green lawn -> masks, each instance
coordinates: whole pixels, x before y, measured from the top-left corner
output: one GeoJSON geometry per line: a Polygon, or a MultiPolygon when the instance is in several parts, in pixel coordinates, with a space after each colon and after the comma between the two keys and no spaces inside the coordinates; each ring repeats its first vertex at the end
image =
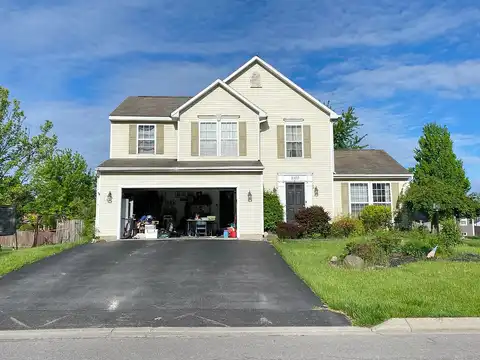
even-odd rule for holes
{"type": "Polygon", "coordinates": [[[80,241],[78,242],[67,243],[52,245],[47,245],[34,248],[27,248],[16,250],[7,249],[3,248],[0,252],[0,276],[15,270],[44,258],[61,252],[68,249],[85,243],[89,241],[80,241]]]}
{"type": "MultiPolygon", "coordinates": [[[[274,242],[275,247],[291,267],[331,309],[342,311],[350,317],[355,325],[364,326],[371,326],[393,317],[437,317],[480,316],[480,263],[465,263],[442,261],[429,261],[413,263],[397,268],[370,270],[350,270],[329,266],[328,261],[332,256],[341,254],[346,240],[332,240],[330,241],[304,241],[274,242]]],[[[464,245],[455,250],[480,253],[480,247],[464,245]]]]}

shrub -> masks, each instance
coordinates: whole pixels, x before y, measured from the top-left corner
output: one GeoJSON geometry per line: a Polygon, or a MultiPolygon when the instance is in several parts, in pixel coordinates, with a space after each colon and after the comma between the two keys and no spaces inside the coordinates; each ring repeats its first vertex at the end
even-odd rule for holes
{"type": "Polygon", "coordinates": [[[406,255],[412,256],[416,258],[424,258],[428,253],[431,249],[431,247],[429,243],[418,238],[413,238],[404,243],[401,248],[402,253],[406,255]]]}
{"type": "Polygon", "coordinates": [[[390,209],[384,206],[376,205],[368,205],[364,207],[360,213],[359,217],[363,223],[366,231],[373,231],[387,228],[391,227],[392,218],[392,214],[390,209]]]}
{"type": "Polygon", "coordinates": [[[18,229],[20,231],[34,231],[34,229],[35,229],[33,225],[29,223],[24,223],[23,225],[22,223],[18,229]]]}
{"type": "Polygon", "coordinates": [[[304,230],[306,234],[310,235],[315,233],[320,234],[324,237],[326,237],[329,235],[331,226],[329,222],[331,219],[328,213],[322,207],[318,206],[314,206],[310,207],[301,209],[296,213],[295,218],[298,223],[304,230]]]}
{"type": "Polygon", "coordinates": [[[460,230],[455,219],[449,219],[441,222],[441,229],[440,233],[439,240],[440,245],[444,247],[446,251],[450,249],[454,246],[462,242],[460,230]]]}
{"type": "Polygon", "coordinates": [[[272,191],[268,191],[264,190],[264,231],[275,231],[278,223],[283,221],[283,207],[280,202],[278,195],[272,191]]]}
{"type": "Polygon", "coordinates": [[[331,231],[330,235],[334,237],[343,237],[356,236],[363,235],[364,231],[363,223],[359,219],[348,216],[342,216],[333,221],[331,225],[331,231]]]}
{"type": "Polygon", "coordinates": [[[302,226],[295,222],[281,222],[277,224],[276,231],[278,238],[283,239],[296,239],[301,238],[304,232],[302,226]]]}
{"type": "Polygon", "coordinates": [[[367,265],[388,265],[389,260],[386,252],[379,246],[373,240],[368,242],[351,242],[346,245],[345,249],[346,255],[355,255],[363,259],[367,265]]]}
{"type": "Polygon", "coordinates": [[[402,239],[398,232],[394,231],[382,231],[378,232],[372,242],[384,250],[386,254],[390,254],[399,250],[402,239]]]}

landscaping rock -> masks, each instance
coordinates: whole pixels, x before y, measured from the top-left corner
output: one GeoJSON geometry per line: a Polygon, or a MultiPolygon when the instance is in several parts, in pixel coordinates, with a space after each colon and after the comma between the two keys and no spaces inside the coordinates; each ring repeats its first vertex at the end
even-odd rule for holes
{"type": "Polygon", "coordinates": [[[363,259],[357,256],[353,255],[350,255],[346,256],[343,262],[343,263],[346,268],[356,269],[360,269],[364,268],[365,264],[363,259]]]}
{"type": "Polygon", "coordinates": [[[334,261],[336,263],[338,261],[338,257],[336,256],[332,256],[331,260],[329,261],[333,263],[334,261]]]}

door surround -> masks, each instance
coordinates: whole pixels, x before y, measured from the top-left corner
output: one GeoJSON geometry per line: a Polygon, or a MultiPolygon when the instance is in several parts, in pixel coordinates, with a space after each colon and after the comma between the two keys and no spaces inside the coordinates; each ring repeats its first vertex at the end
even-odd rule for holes
{"type": "Polygon", "coordinates": [[[279,197],[281,203],[283,207],[283,213],[284,221],[286,221],[286,183],[304,183],[305,185],[304,193],[305,199],[305,207],[309,207],[313,205],[313,174],[309,173],[278,173],[277,176],[277,193],[279,197]]]}

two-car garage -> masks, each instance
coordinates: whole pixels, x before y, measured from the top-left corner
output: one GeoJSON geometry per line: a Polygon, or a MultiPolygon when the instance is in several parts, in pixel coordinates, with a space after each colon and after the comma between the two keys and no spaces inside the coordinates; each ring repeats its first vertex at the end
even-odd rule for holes
{"type": "Polygon", "coordinates": [[[170,221],[178,236],[195,236],[188,221],[196,217],[208,219],[207,235],[214,237],[222,235],[223,229],[233,222],[236,229],[236,238],[258,240],[263,237],[263,185],[262,181],[263,167],[259,161],[223,162],[213,161],[181,162],[175,160],[157,159],[110,159],[100,165],[97,171],[97,201],[96,232],[99,237],[108,240],[125,238],[126,219],[132,216],[139,217],[152,216],[159,229],[166,227],[166,222],[170,221]]]}

